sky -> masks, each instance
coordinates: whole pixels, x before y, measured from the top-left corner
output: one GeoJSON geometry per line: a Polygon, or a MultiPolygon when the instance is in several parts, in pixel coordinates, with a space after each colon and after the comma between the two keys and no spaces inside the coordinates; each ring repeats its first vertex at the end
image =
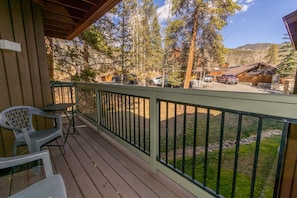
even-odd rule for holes
{"type": "MultiPolygon", "coordinates": [[[[228,18],[228,23],[221,32],[224,39],[223,42],[226,48],[236,48],[247,44],[264,43],[270,43],[279,44],[284,42],[284,35],[288,33],[283,22],[282,18],[287,15],[296,10],[297,10],[297,0],[233,0],[243,7],[241,10],[232,16],[228,18]]],[[[171,0],[154,0],[155,5],[158,6],[159,21],[165,20],[167,18],[169,9],[168,10],[168,5],[171,0]]]]}

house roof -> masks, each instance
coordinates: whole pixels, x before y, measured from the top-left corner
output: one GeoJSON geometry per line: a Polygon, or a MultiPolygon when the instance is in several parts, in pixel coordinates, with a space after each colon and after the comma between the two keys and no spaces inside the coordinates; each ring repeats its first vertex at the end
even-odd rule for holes
{"type": "Polygon", "coordinates": [[[225,74],[231,74],[235,75],[235,76],[250,70],[261,65],[268,67],[271,67],[271,69],[276,69],[276,67],[265,63],[259,62],[260,63],[250,64],[252,65],[247,65],[239,66],[229,67],[228,70],[225,71],[225,74]]]}
{"type": "Polygon", "coordinates": [[[72,39],[75,37],[97,20],[118,3],[121,1],[119,0],[33,0],[41,6],[43,25],[44,23],[44,32],[46,36],[64,39],[72,39]]]}
{"type": "Polygon", "coordinates": [[[293,46],[297,51],[297,10],[283,17],[283,20],[285,24],[286,28],[288,32],[288,34],[291,40],[293,46]]]}

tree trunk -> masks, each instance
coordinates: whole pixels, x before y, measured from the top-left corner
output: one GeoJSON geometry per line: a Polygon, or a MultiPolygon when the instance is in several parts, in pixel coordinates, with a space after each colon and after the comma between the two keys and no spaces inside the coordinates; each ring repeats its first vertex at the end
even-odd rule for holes
{"type": "Polygon", "coordinates": [[[48,37],[47,38],[48,42],[48,46],[49,46],[47,49],[48,64],[49,78],[50,80],[54,80],[54,60],[53,55],[54,57],[53,52],[53,43],[52,38],[48,37]]]}
{"type": "Polygon", "coordinates": [[[84,43],[84,47],[83,50],[84,48],[83,58],[84,62],[83,60],[83,69],[86,69],[89,65],[89,47],[87,43],[85,41],[84,43]]]}
{"type": "Polygon", "coordinates": [[[194,60],[195,50],[196,38],[198,27],[198,7],[196,7],[194,15],[194,21],[192,33],[191,38],[189,53],[188,58],[187,64],[187,68],[184,83],[184,89],[188,89],[190,84],[190,79],[191,77],[194,60]]]}

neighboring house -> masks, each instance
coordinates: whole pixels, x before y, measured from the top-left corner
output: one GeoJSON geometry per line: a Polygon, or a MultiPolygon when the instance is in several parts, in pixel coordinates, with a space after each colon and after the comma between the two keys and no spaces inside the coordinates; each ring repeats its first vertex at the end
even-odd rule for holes
{"type": "Polygon", "coordinates": [[[221,74],[232,74],[236,76],[239,80],[239,82],[245,82],[252,83],[253,86],[257,86],[260,83],[268,83],[270,84],[272,80],[272,76],[276,74],[276,67],[272,65],[267,64],[267,63],[260,62],[255,64],[247,65],[236,66],[230,67],[229,65],[228,69],[218,71],[214,71],[210,72],[210,75],[217,76],[219,72],[221,74]]]}

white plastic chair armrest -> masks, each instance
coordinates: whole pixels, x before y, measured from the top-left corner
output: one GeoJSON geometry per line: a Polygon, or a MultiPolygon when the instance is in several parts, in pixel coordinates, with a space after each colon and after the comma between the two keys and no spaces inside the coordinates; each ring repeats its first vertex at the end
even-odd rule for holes
{"type": "Polygon", "coordinates": [[[44,150],[44,151],[37,152],[29,154],[18,156],[10,157],[0,158],[0,169],[2,169],[19,165],[34,161],[42,159],[45,173],[46,177],[52,176],[53,175],[53,171],[50,159],[49,151],[48,150],[44,150]]]}

